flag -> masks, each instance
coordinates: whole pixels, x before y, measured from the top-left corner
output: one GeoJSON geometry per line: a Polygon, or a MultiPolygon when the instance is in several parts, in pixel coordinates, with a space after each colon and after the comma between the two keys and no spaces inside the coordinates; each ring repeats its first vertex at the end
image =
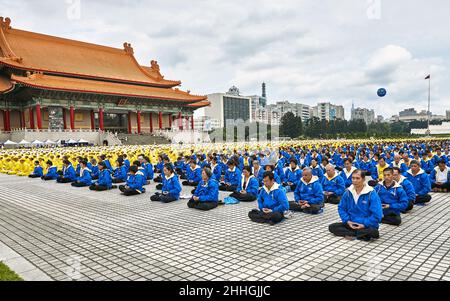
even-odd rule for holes
{"type": "Polygon", "coordinates": [[[424,79],[426,80],[431,78],[431,75],[429,75],[424,79]]]}

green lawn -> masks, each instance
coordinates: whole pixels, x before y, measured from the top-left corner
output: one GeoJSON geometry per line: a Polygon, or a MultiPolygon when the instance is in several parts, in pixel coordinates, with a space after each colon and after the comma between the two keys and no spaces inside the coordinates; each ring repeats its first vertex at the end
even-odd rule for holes
{"type": "Polygon", "coordinates": [[[22,281],[22,279],[16,274],[12,271],[5,265],[1,262],[0,263],[0,281],[22,281]]]}

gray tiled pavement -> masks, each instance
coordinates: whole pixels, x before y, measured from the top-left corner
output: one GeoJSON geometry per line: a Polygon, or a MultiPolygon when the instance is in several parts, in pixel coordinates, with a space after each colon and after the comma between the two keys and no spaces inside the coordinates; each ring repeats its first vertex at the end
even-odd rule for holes
{"type": "Polygon", "coordinates": [[[328,224],[339,221],[336,205],[328,205],[322,215],[310,216],[299,213],[276,227],[251,223],[246,215],[257,203],[243,204],[218,208],[210,212],[199,212],[187,208],[185,200],[170,204],[151,203],[149,199],[153,185],[148,187],[148,192],[144,195],[129,198],[121,196],[118,190],[96,193],[62,184],[50,183],[12,176],[0,175],[0,241],[38,269],[24,272],[43,280],[45,275],[54,280],[255,280],[279,281],[302,280],[450,280],[450,208],[450,194],[435,194],[431,203],[424,207],[416,207],[411,214],[404,216],[402,227],[381,225],[381,239],[368,243],[333,237],[328,231],[328,224]]]}

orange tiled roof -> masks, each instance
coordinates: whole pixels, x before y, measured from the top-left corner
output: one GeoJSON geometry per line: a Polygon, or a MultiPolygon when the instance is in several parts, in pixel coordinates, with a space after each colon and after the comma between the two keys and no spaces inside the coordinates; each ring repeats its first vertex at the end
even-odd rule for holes
{"type": "Polygon", "coordinates": [[[159,87],[174,87],[180,85],[181,81],[166,81],[159,71],[159,66],[156,61],[152,61],[151,67],[142,68],[136,61],[133,49],[130,44],[124,43],[124,49],[113,48],[30,32],[14,29],[10,27],[11,19],[0,17],[0,64],[24,70],[37,71],[43,72],[109,80],[132,83],[137,83],[159,87]]]}
{"type": "Polygon", "coordinates": [[[201,102],[192,103],[194,104],[190,104],[187,106],[191,108],[195,108],[197,109],[205,107],[210,106],[211,103],[208,101],[199,101],[201,102]]]}
{"type": "Polygon", "coordinates": [[[9,79],[5,77],[1,76],[0,77],[0,93],[4,93],[10,91],[13,87],[13,85],[9,79]]]}
{"type": "Polygon", "coordinates": [[[126,97],[130,97],[165,100],[183,102],[188,104],[190,103],[201,102],[207,99],[205,96],[200,96],[192,95],[186,92],[176,89],[163,88],[143,86],[127,84],[107,82],[56,76],[45,75],[37,73],[39,74],[33,74],[26,77],[12,75],[11,82],[34,88],[50,90],[100,94],[113,95],[126,97]]]}

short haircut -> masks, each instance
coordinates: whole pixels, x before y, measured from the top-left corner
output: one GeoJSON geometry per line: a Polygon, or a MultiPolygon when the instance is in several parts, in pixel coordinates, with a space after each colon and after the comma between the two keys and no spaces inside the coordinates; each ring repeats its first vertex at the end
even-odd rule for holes
{"type": "Polygon", "coordinates": [[[164,168],[165,168],[171,173],[175,172],[174,171],[172,164],[168,163],[166,163],[165,165],[164,163],[164,168]]]}
{"type": "Polygon", "coordinates": [[[396,171],[400,174],[401,174],[401,169],[398,167],[393,167],[392,170],[393,172],[396,171]]]}
{"type": "Polygon", "coordinates": [[[264,179],[268,177],[270,180],[274,180],[275,177],[273,172],[265,172],[263,175],[263,177],[264,179]]]}
{"type": "Polygon", "coordinates": [[[252,168],[249,166],[244,166],[243,170],[245,170],[249,172],[251,175],[252,173],[252,168]]]}
{"type": "Polygon", "coordinates": [[[294,158],[291,158],[290,161],[290,163],[296,163],[294,164],[298,165],[298,161],[294,158]]]}
{"type": "Polygon", "coordinates": [[[355,174],[359,174],[363,180],[364,180],[366,176],[366,172],[360,169],[355,170],[352,174],[352,176],[355,174]]]}
{"type": "Polygon", "coordinates": [[[387,168],[383,170],[383,173],[389,173],[387,172],[392,173],[393,173],[393,168],[387,168]]]}
{"type": "Polygon", "coordinates": [[[421,166],[419,162],[420,161],[414,160],[412,160],[410,164],[411,165],[416,165],[421,166]]]}
{"type": "Polygon", "coordinates": [[[203,170],[209,179],[210,178],[211,178],[213,174],[210,168],[207,167],[203,169],[203,170]]]}
{"type": "Polygon", "coordinates": [[[129,172],[136,173],[138,170],[138,166],[134,165],[131,165],[129,170],[131,171],[129,172]]]}

